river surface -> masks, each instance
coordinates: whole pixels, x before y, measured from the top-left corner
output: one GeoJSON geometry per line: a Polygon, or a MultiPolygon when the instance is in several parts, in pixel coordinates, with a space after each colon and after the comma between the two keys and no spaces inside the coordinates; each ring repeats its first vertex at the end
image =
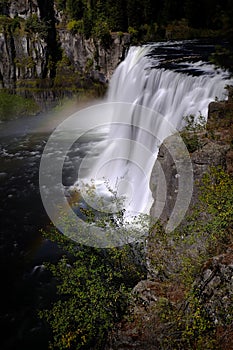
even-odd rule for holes
{"type": "MultiPolygon", "coordinates": [[[[1,343],[1,349],[47,349],[48,334],[46,328],[42,325],[37,316],[37,308],[48,303],[54,292],[54,288],[51,282],[51,277],[43,268],[43,261],[55,261],[62,255],[56,245],[42,238],[40,231],[51,224],[42,203],[39,190],[39,170],[41,155],[49,136],[57,125],[74,111],[74,107],[69,107],[63,112],[56,112],[25,118],[15,121],[11,121],[0,124],[0,136],[1,140],[0,153],[0,191],[1,203],[0,212],[1,234],[0,242],[1,256],[1,316],[0,320],[2,332],[1,343]]],[[[68,186],[75,181],[75,166],[94,143],[93,134],[91,138],[87,137],[79,141],[79,144],[72,148],[71,157],[75,157],[74,167],[69,162],[65,162],[64,171],[64,181],[68,186]]],[[[100,136],[96,135],[97,142],[100,136]]]]}
{"type": "MultiPolygon", "coordinates": [[[[37,316],[37,307],[48,302],[54,293],[54,287],[51,281],[51,276],[42,269],[43,261],[55,261],[61,254],[56,245],[42,239],[40,230],[45,229],[50,222],[41,201],[39,189],[39,170],[41,155],[51,132],[72,111],[68,109],[63,113],[50,113],[0,124],[0,136],[1,140],[0,153],[0,187],[1,205],[0,209],[1,239],[0,243],[1,255],[1,328],[2,332],[1,343],[1,349],[46,349],[49,332],[41,323],[37,316]]],[[[168,73],[183,74],[184,77],[196,76],[221,75],[223,81],[228,79],[228,74],[217,70],[207,64],[208,58],[214,50],[214,45],[197,41],[180,42],[155,44],[146,57],[150,60],[150,69],[161,70],[164,77],[160,77],[163,82],[170,79],[168,73]]],[[[81,138],[70,154],[70,160],[64,168],[64,179],[65,185],[69,186],[76,182],[77,166],[81,160],[104,136],[103,134],[91,135],[81,138]],[[75,159],[73,167],[71,161],[75,159]]],[[[118,100],[123,88],[130,87],[129,81],[124,85],[125,71],[119,71],[117,86],[112,86],[108,96],[109,101],[118,100]]],[[[152,89],[151,82],[147,79],[147,88],[152,89]]],[[[121,69],[129,69],[126,64],[121,69]]],[[[123,95],[128,97],[127,89],[123,95]]],[[[143,73],[139,78],[142,82],[143,73]]],[[[143,69],[140,65],[136,69],[143,69]]],[[[165,84],[161,89],[165,90],[165,84]]]]}

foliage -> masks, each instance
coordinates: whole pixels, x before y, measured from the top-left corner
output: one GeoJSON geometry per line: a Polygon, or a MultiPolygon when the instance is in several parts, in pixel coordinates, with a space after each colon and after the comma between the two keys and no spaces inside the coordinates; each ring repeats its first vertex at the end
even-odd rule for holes
{"type": "Polygon", "coordinates": [[[48,28],[49,30],[48,24],[43,21],[40,21],[37,15],[33,14],[33,15],[27,18],[25,22],[25,31],[31,33],[39,33],[42,38],[46,38],[48,34],[48,28]]]}
{"type": "Polygon", "coordinates": [[[111,42],[111,38],[110,31],[108,23],[104,18],[100,18],[100,19],[96,21],[95,25],[92,30],[92,33],[93,37],[100,39],[101,42],[104,47],[108,48],[111,42]]]}
{"type": "Polygon", "coordinates": [[[55,0],[55,4],[56,4],[58,10],[61,11],[65,10],[66,6],[66,0],[55,0]]]}
{"type": "MultiPolygon", "coordinates": [[[[151,259],[153,270],[156,274],[155,278],[166,284],[185,286],[186,294],[185,298],[182,302],[170,304],[167,299],[163,303],[159,302],[155,311],[159,314],[160,329],[161,349],[221,349],[217,333],[218,326],[215,322],[211,311],[205,306],[198,283],[193,283],[201,273],[204,264],[211,258],[227,251],[233,240],[233,219],[232,215],[233,199],[233,178],[220,167],[213,167],[204,176],[199,189],[200,193],[199,203],[193,209],[191,215],[186,218],[186,222],[173,233],[165,233],[161,223],[156,223],[151,232],[148,249],[151,259]]],[[[221,319],[222,324],[231,331],[233,318],[231,309],[225,310],[229,318],[225,317],[224,306],[221,298],[219,302],[223,310],[218,307],[216,312],[221,319]]]]}
{"type": "MultiPolygon", "coordinates": [[[[46,264],[48,268],[52,273],[57,282],[57,301],[55,301],[50,309],[40,311],[39,315],[49,323],[53,333],[53,338],[50,345],[51,348],[62,349],[70,348],[81,349],[89,349],[95,345],[95,349],[102,349],[105,342],[108,331],[114,326],[115,322],[120,321],[126,309],[129,299],[129,293],[132,288],[140,279],[145,278],[145,269],[144,256],[142,252],[142,247],[140,243],[128,244],[121,247],[115,247],[108,249],[95,248],[81,245],[76,243],[58,232],[54,228],[48,231],[43,233],[46,238],[56,242],[60,248],[64,251],[64,257],[56,264],[46,264]]],[[[97,222],[108,229],[108,225],[113,222],[105,215],[98,218],[97,222]]],[[[94,213],[88,208],[82,211],[88,221],[92,222],[94,213]]]]}
{"type": "Polygon", "coordinates": [[[103,343],[108,330],[119,317],[122,312],[127,295],[127,291],[124,286],[120,283],[118,288],[115,286],[117,282],[113,280],[121,276],[108,266],[102,262],[104,256],[101,257],[100,252],[91,252],[84,248],[75,254],[75,261],[71,263],[68,259],[64,258],[55,266],[48,266],[53,274],[58,280],[58,288],[59,300],[53,306],[51,310],[43,311],[41,314],[51,325],[54,335],[52,348],[54,346],[59,349],[72,348],[75,346],[76,349],[85,348],[89,348],[94,342],[98,349],[103,343]]]}
{"type": "Polygon", "coordinates": [[[2,120],[13,119],[21,116],[32,115],[37,113],[39,109],[36,103],[31,99],[25,98],[21,96],[13,94],[12,94],[2,91],[0,94],[0,120],[2,120]]]}
{"type": "Polygon", "coordinates": [[[0,0],[0,15],[4,15],[8,12],[7,11],[8,0],[0,0]]]}
{"type": "MultiPolygon", "coordinates": [[[[63,13],[62,20],[71,32],[83,34],[87,39],[91,36],[101,40],[107,49],[110,42],[110,32],[125,32],[129,30],[132,39],[132,43],[136,44],[142,41],[152,41],[164,39],[186,39],[200,37],[222,37],[227,39],[229,44],[226,48],[221,47],[212,58],[219,64],[232,69],[233,33],[231,22],[233,14],[233,6],[231,1],[209,0],[162,0],[155,2],[152,0],[119,0],[115,1],[111,0],[56,0],[55,3],[57,9],[63,13]]],[[[55,19],[51,17],[53,9],[50,3],[46,12],[43,9],[41,19],[35,14],[26,19],[25,27],[27,32],[32,33],[38,33],[43,39],[47,37],[51,40],[50,45],[54,42],[55,37],[53,32],[55,23],[55,19]]],[[[0,0],[0,15],[7,17],[7,22],[12,22],[11,26],[15,28],[19,25],[19,20],[16,15],[15,19],[9,18],[9,2],[6,0],[0,0]]],[[[3,23],[8,28],[9,25],[4,18],[3,23]]]]}
{"type": "Polygon", "coordinates": [[[70,16],[71,17],[77,20],[82,19],[84,12],[84,1],[82,0],[67,0],[66,3],[66,7],[67,11],[70,16]]]}
{"type": "Polygon", "coordinates": [[[5,15],[0,15],[0,28],[2,31],[14,33],[17,29],[18,28],[20,28],[20,21],[18,17],[16,17],[13,19],[12,19],[5,15]]]}
{"type": "Polygon", "coordinates": [[[84,34],[84,24],[82,19],[80,20],[72,20],[68,22],[67,26],[67,30],[68,30],[73,34],[79,33],[80,34],[84,34]]]}
{"type": "Polygon", "coordinates": [[[192,153],[199,149],[201,147],[201,143],[199,135],[200,132],[205,130],[206,123],[206,119],[200,113],[198,117],[197,117],[193,115],[190,115],[183,118],[184,125],[185,125],[181,132],[181,134],[183,141],[184,141],[189,152],[192,153]]]}
{"type": "Polygon", "coordinates": [[[232,214],[233,200],[233,186],[232,177],[225,172],[220,166],[216,168],[212,168],[210,174],[207,173],[203,178],[203,184],[201,190],[201,199],[204,204],[203,210],[207,210],[211,216],[211,220],[207,222],[206,229],[209,234],[209,250],[216,252],[216,250],[223,251],[229,245],[232,240],[233,236],[233,218],[232,214]]]}
{"type": "MultiPolygon", "coordinates": [[[[99,27],[98,22],[106,22],[110,31],[125,32],[131,29],[132,41],[135,44],[141,41],[149,41],[165,39],[186,39],[199,37],[222,36],[227,38],[230,44],[226,51],[223,49],[216,54],[215,61],[232,69],[232,62],[231,58],[233,49],[233,39],[231,22],[233,10],[232,3],[228,2],[223,3],[219,0],[215,0],[210,3],[210,0],[199,1],[189,0],[167,0],[155,2],[152,0],[145,0],[141,1],[135,0],[119,0],[115,1],[111,0],[95,0],[90,2],[86,0],[68,1],[59,1],[60,6],[66,11],[70,19],[78,20],[83,18],[84,26],[84,33],[87,38],[92,34],[92,28],[99,27]]],[[[98,34],[98,29],[94,35],[98,34]]]]}

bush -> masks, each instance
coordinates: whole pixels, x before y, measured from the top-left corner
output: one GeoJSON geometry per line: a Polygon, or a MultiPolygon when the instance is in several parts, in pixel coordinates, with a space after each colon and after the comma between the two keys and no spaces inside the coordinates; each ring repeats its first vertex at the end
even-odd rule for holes
{"type": "Polygon", "coordinates": [[[68,22],[67,26],[67,30],[68,30],[73,34],[79,33],[80,34],[84,34],[84,25],[83,20],[70,20],[72,21],[68,22]]]}
{"type": "Polygon", "coordinates": [[[192,153],[199,149],[201,146],[200,140],[199,133],[200,132],[205,130],[206,122],[205,117],[204,117],[200,114],[198,115],[200,116],[196,117],[194,115],[190,115],[183,118],[183,123],[184,121],[185,127],[182,129],[181,134],[182,138],[189,152],[192,153]]]}
{"type": "Polygon", "coordinates": [[[59,233],[55,230],[51,230],[43,234],[48,238],[57,242],[66,254],[57,264],[45,264],[52,273],[57,282],[57,301],[55,301],[50,309],[40,311],[39,316],[48,322],[53,332],[53,338],[49,348],[56,349],[74,348],[77,349],[90,349],[94,344],[96,349],[102,349],[105,342],[108,331],[113,327],[115,323],[120,321],[128,303],[130,290],[134,285],[143,275],[139,268],[135,267],[134,257],[132,248],[128,245],[121,248],[101,249],[78,245],[59,233]]]}
{"type": "Polygon", "coordinates": [[[109,26],[106,20],[101,18],[97,20],[92,31],[92,36],[100,40],[102,45],[106,48],[107,48],[110,46],[111,42],[111,38],[109,26]]]}
{"type": "Polygon", "coordinates": [[[1,91],[3,92],[0,92],[0,120],[3,120],[14,119],[21,116],[24,116],[36,114],[39,110],[39,108],[35,101],[31,99],[25,98],[21,96],[16,95],[5,92],[1,91]]]}
{"type": "Polygon", "coordinates": [[[48,26],[45,22],[39,20],[39,19],[36,14],[33,14],[33,15],[27,18],[25,22],[25,31],[31,33],[38,33],[42,38],[46,38],[48,34],[49,27],[48,26]]]}
{"type": "Polygon", "coordinates": [[[13,18],[13,19],[8,17],[4,15],[0,15],[0,30],[8,32],[10,32],[14,33],[17,29],[18,28],[20,28],[20,19],[17,17],[13,18]]]}

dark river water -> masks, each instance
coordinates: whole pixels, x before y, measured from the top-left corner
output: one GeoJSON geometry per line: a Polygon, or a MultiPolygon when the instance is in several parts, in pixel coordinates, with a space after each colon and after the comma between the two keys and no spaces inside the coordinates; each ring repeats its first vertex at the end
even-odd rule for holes
{"type": "MultiPolygon", "coordinates": [[[[38,307],[49,305],[55,293],[55,287],[50,275],[41,266],[44,261],[56,261],[61,253],[54,243],[42,239],[40,229],[46,229],[50,222],[41,202],[39,190],[39,168],[41,155],[47,140],[53,129],[63,119],[76,109],[72,108],[63,113],[50,113],[46,115],[38,116],[0,124],[0,196],[1,200],[0,215],[1,234],[0,238],[1,262],[1,310],[0,323],[1,332],[0,349],[25,349],[47,349],[48,345],[49,331],[37,316],[38,307]]],[[[189,56],[189,60],[196,61],[207,58],[214,49],[214,45],[207,43],[187,42],[182,45],[177,43],[156,47],[155,57],[161,57],[161,68],[171,69],[175,71],[183,72],[188,69],[187,62],[182,65],[182,57],[189,56]]],[[[78,143],[78,152],[73,152],[71,157],[81,159],[96,140],[86,138],[78,143]]],[[[76,169],[69,168],[67,175],[67,181],[71,184],[75,179],[76,169]]]]}
{"type": "MultiPolygon", "coordinates": [[[[53,113],[25,118],[15,121],[0,123],[0,136],[1,140],[0,153],[0,196],[1,200],[0,213],[1,234],[0,238],[1,262],[1,314],[0,318],[2,334],[0,344],[0,349],[48,349],[48,331],[37,315],[38,308],[48,305],[55,292],[51,276],[43,268],[43,261],[55,261],[62,255],[56,245],[42,238],[41,229],[45,230],[50,225],[50,221],[43,207],[39,190],[39,173],[40,159],[45,145],[54,127],[77,108],[69,107],[65,112],[53,113]]],[[[93,140],[87,138],[79,141],[77,153],[74,146],[69,158],[75,157],[74,167],[69,166],[71,162],[67,162],[69,171],[64,166],[64,183],[70,184],[74,182],[76,178],[75,166],[77,166],[78,162],[93,144],[93,140]]]]}

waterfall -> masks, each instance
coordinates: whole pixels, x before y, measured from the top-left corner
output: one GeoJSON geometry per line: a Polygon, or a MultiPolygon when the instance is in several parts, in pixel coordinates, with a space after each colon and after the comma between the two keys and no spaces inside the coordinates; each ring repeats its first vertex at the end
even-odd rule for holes
{"type": "Polygon", "coordinates": [[[151,67],[151,59],[148,55],[153,46],[147,46],[143,47],[131,47],[125,61],[120,64],[116,70],[111,80],[107,100],[112,101],[127,102],[141,105],[154,110],[162,115],[173,124],[174,127],[180,129],[183,117],[191,114],[198,115],[200,113],[207,118],[208,104],[216,98],[221,99],[225,99],[224,87],[230,83],[227,73],[220,69],[216,69],[214,65],[208,64],[201,61],[189,65],[188,70],[202,71],[202,75],[195,76],[185,73],[178,73],[174,71],[156,68],[156,63],[158,66],[159,60],[153,62],[153,70],[151,67]]]}
{"type": "Polygon", "coordinates": [[[207,119],[208,104],[213,100],[226,98],[224,88],[230,81],[226,72],[206,62],[198,61],[185,63],[186,68],[182,71],[185,62],[178,64],[179,69],[171,70],[160,67],[161,60],[159,56],[152,55],[160,44],[154,44],[141,47],[131,47],[126,58],[117,68],[111,80],[107,96],[108,107],[112,103],[112,121],[106,141],[100,150],[95,151],[95,158],[91,160],[88,174],[79,177],[85,182],[88,178],[94,180],[97,191],[111,197],[108,186],[115,191],[119,197],[125,196],[125,210],[134,213],[149,213],[152,202],[152,198],[149,186],[149,179],[156,157],[159,145],[168,136],[184,126],[184,117],[192,114],[198,117],[199,113],[207,119]],[[108,183],[107,187],[103,185],[104,181],[108,183]],[[193,76],[193,72],[198,73],[193,76]]]}

